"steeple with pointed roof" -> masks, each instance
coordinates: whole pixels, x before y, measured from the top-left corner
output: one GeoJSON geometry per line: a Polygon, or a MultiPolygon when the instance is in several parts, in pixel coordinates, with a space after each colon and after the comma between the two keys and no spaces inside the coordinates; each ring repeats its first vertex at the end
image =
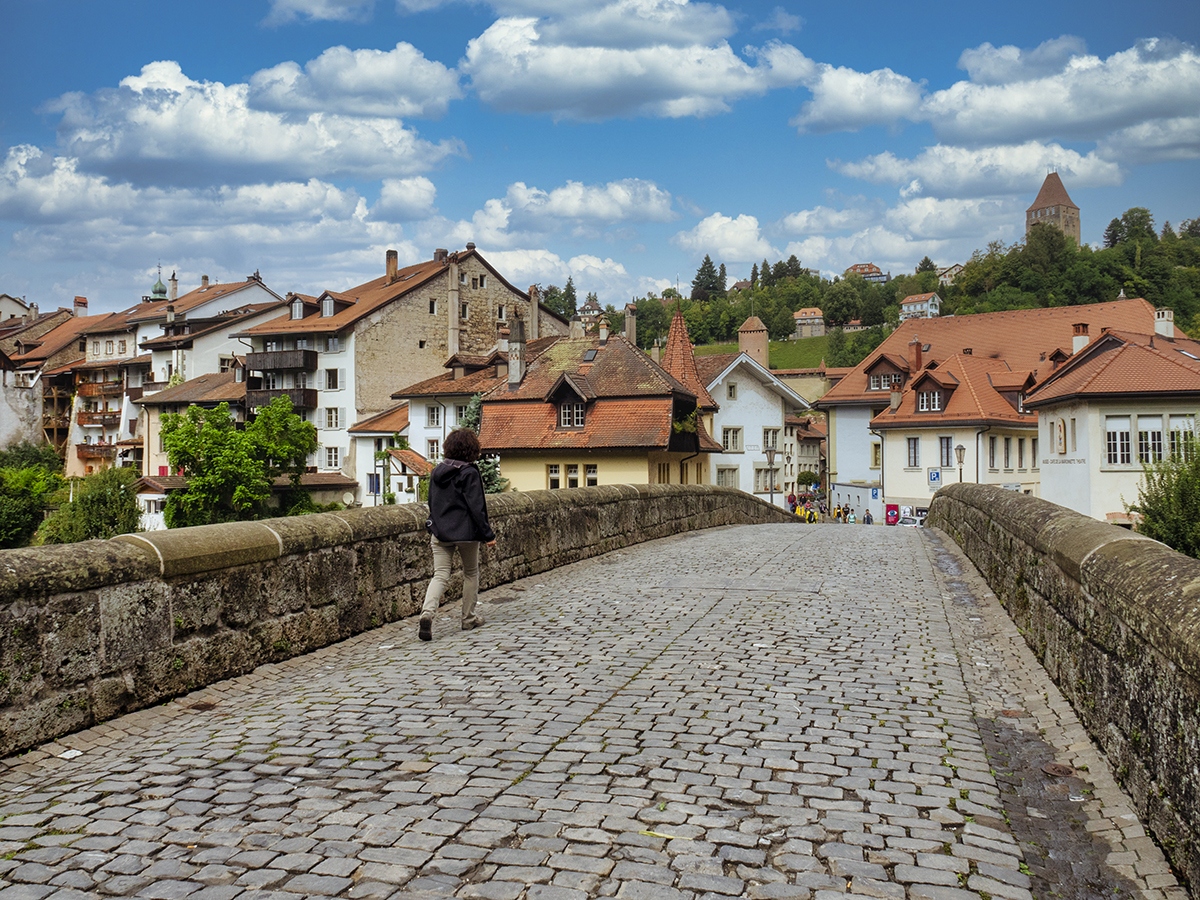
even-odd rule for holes
{"type": "Polygon", "coordinates": [[[715,410],[718,406],[709,393],[697,370],[694,353],[684,317],[678,309],[673,316],[660,366],[697,396],[698,406],[702,411],[715,410]]]}
{"type": "Polygon", "coordinates": [[[1026,214],[1026,238],[1035,224],[1054,225],[1074,240],[1077,246],[1081,244],[1080,209],[1070,198],[1057,172],[1049,172],[1038,194],[1026,214]]]}

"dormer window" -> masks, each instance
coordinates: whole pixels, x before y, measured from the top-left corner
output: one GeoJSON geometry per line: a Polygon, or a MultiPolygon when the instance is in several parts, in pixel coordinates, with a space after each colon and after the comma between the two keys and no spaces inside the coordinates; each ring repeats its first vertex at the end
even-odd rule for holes
{"type": "Polygon", "coordinates": [[[293,301],[291,309],[291,319],[302,319],[304,314],[304,308],[303,301],[298,298],[293,301]]]}
{"type": "Polygon", "coordinates": [[[332,317],[334,314],[334,299],[326,297],[322,299],[322,311],[321,313],[323,317],[332,317]]]}
{"type": "Polygon", "coordinates": [[[585,423],[585,403],[569,401],[559,405],[559,428],[583,428],[585,423]]]}
{"type": "Polygon", "coordinates": [[[935,390],[918,392],[918,410],[922,412],[940,411],[942,408],[942,396],[940,391],[935,390]]]}

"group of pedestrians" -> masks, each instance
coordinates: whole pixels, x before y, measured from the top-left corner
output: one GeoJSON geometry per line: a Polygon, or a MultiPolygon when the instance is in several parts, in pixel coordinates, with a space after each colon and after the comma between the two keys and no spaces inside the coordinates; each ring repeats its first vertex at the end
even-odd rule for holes
{"type": "MultiPolygon", "coordinates": [[[[794,493],[790,493],[787,498],[788,510],[805,522],[814,523],[822,521],[830,514],[823,501],[815,501],[810,498],[801,501],[794,493]]],[[[832,517],[837,524],[858,524],[860,520],[851,506],[839,504],[832,511],[832,517]]],[[[873,525],[873,517],[869,509],[864,512],[860,524],[873,525]]]]}

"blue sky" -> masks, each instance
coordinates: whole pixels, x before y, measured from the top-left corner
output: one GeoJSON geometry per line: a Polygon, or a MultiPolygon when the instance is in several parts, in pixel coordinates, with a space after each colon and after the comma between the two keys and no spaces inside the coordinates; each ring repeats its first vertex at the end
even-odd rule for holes
{"type": "Polygon", "coordinates": [[[1193,2],[927,3],[702,3],[677,0],[271,0],[98,4],[89,0],[0,0],[7,41],[0,64],[0,290],[52,308],[88,295],[93,312],[124,308],[149,291],[159,264],[188,290],[204,275],[231,282],[257,269],[276,292],[343,289],[382,274],[386,248],[397,248],[403,265],[473,241],[518,287],[567,281],[614,304],[691,278],[706,252],[740,278],[758,261],[789,256],[828,275],[867,260],[893,272],[910,271],[925,254],[944,266],[991,242],[1020,240],[1025,210],[1052,165],[1081,209],[1084,241],[1098,246],[1106,223],[1132,205],[1150,207],[1158,223],[1200,216],[1200,19],[1193,2]]]}

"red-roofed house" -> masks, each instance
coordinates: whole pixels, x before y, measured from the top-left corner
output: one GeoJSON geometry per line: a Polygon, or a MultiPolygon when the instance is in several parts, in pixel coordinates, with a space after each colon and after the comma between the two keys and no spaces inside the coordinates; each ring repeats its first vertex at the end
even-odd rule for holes
{"type": "Polygon", "coordinates": [[[1186,436],[1195,434],[1195,419],[1200,410],[1200,343],[1175,333],[1172,310],[1156,310],[1155,329],[1150,333],[1109,330],[1079,348],[1065,363],[1030,390],[1024,404],[1038,416],[1043,477],[1041,497],[1095,518],[1118,524],[1132,524],[1125,505],[1136,503],[1143,480],[1143,466],[1162,460],[1166,455],[1182,452],[1186,436]]]}
{"type": "Polygon", "coordinates": [[[551,489],[614,484],[711,483],[709,455],[722,449],[707,433],[697,393],[668,373],[622,335],[610,335],[602,321],[598,338],[559,338],[535,353],[525,354],[521,322],[514,323],[505,380],[484,394],[480,440],[485,450],[499,454],[503,472],[513,490],[551,489]]]}
{"type": "MultiPolygon", "coordinates": [[[[1020,435],[1030,442],[1037,435],[1019,418],[1012,420],[1018,430],[1002,431],[997,421],[948,418],[945,410],[920,409],[917,380],[933,363],[940,367],[954,356],[1004,362],[1011,376],[989,368],[988,390],[998,395],[1019,393],[1009,382],[1032,372],[1035,383],[1047,377],[1070,356],[1077,331],[1091,329],[1094,334],[1105,328],[1144,333],[1154,330],[1154,307],[1143,299],[1125,299],[1077,307],[1057,307],[905,321],[815,404],[828,412],[830,504],[849,503],[857,512],[869,506],[876,521],[884,521],[884,505],[893,493],[893,485],[884,474],[894,466],[912,470],[900,483],[916,509],[925,508],[937,487],[958,477],[959,464],[955,453],[950,465],[943,465],[941,437],[951,437],[951,448],[964,445],[963,479],[971,482],[1013,484],[1037,494],[1040,475],[1035,469],[1031,443],[1026,443],[1024,465],[1020,465],[1020,435]],[[878,417],[893,406],[893,391],[899,391],[901,408],[913,414],[905,419],[878,417]],[[900,460],[885,459],[884,437],[876,423],[897,423],[887,436],[887,454],[903,451],[900,460]],[[908,466],[909,437],[916,441],[916,465],[908,466]],[[912,477],[924,473],[924,490],[913,489],[912,477]],[[1004,457],[1004,436],[1012,439],[1007,466],[1004,457]],[[991,437],[998,438],[993,459],[991,437]]],[[[945,391],[963,397],[947,376],[958,377],[962,364],[945,374],[931,375],[920,386],[920,392],[945,391]]],[[[993,396],[978,400],[978,409],[1002,413],[993,396]]],[[[966,362],[971,386],[982,382],[973,362],[966,362]]]]}
{"type": "Polygon", "coordinates": [[[917,318],[931,318],[940,315],[940,297],[935,293],[924,293],[905,297],[901,303],[899,317],[900,321],[917,318]]]}
{"type": "MultiPolygon", "coordinates": [[[[410,411],[408,402],[402,402],[385,411],[357,422],[348,429],[356,459],[355,470],[361,474],[360,481],[365,484],[360,500],[365,505],[378,505],[384,502],[387,494],[399,494],[395,501],[401,503],[414,502],[418,499],[412,479],[406,476],[417,468],[409,456],[385,456],[384,451],[396,449],[398,437],[409,441],[410,411]]],[[[409,450],[404,453],[425,460],[417,451],[409,450]]]]}
{"type": "Polygon", "coordinates": [[[819,308],[811,307],[797,310],[793,315],[795,326],[795,338],[802,338],[823,336],[826,332],[823,311],[819,308]]]}

